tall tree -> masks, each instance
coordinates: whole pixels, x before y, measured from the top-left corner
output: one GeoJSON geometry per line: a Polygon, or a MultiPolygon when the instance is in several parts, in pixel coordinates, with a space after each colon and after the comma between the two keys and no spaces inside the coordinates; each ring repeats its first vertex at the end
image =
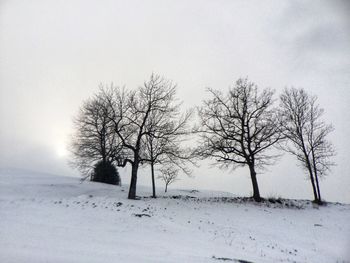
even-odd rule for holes
{"type": "MultiPolygon", "coordinates": [[[[119,141],[115,134],[112,122],[109,117],[113,110],[105,103],[104,98],[105,91],[100,86],[100,91],[92,97],[86,100],[81,107],[77,116],[74,120],[75,132],[72,137],[71,142],[70,149],[73,158],[71,162],[71,166],[78,168],[84,176],[84,179],[90,176],[95,164],[99,163],[103,166],[110,165],[115,161],[120,151],[120,146],[119,141]]],[[[103,181],[103,177],[99,179],[103,181]]]]}
{"type": "Polygon", "coordinates": [[[200,135],[200,145],[198,149],[198,154],[203,158],[213,158],[221,168],[243,166],[249,167],[253,190],[253,199],[258,202],[261,201],[257,178],[256,168],[271,164],[275,156],[266,152],[269,149],[282,138],[277,125],[277,116],[276,111],[272,108],[273,104],[273,91],[266,89],[258,94],[258,87],[247,79],[238,79],[233,88],[230,88],[227,94],[223,94],[219,91],[210,89],[208,90],[212,98],[205,101],[203,106],[198,109],[200,120],[200,126],[197,131],[200,135]]]}
{"type": "Polygon", "coordinates": [[[284,136],[288,139],[285,144],[282,144],[282,149],[294,155],[308,173],[311,183],[315,202],[322,203],[321,194],[319,183],[319,178],[326,174],[334,164],[331,160],[335,153],[332,143],[326,138],[333,129],[331,125],[326,124],[321,118],[325,111],[317,105],[317,96],[311,96],[303,89],[289,88],[291,89],[285,89],[283,93],[280,97],[280,104],[281,108],[280,113],[281,118],[280,125],[283,131],[284,136]]]}
{"type": "Polygon", "coordinates": [[[175,100],[173,97],[169,97],[169,102],[168,106],[160,111],[158,110],[153,111],[149,120],[146,125],[146,129],[148,134],[145,138],[144,145],[145,145],[144,149],[145,159],[151,168],[152,188],[152,197],[156,198],[155,181],[155,164],[172,164],[180,169],[188,175],[192,172],[187,167],[187,162],[194,163],[189,148],[183,147],[183,143],[190,131],[188,126],[189,120],[193,112],[188,110],[185,114],[181,115],[180,110],[180,104],[175,104],[175,100]]]}
{"type": "Polygon", "coordinates": [[[152,74],[149,80],[141,87],[136,90],[126,91],[125,89],[113,88],[113,96],[106,96],[105,99],[114,111],[110,118],[114,125],[114,130],[122,144],[123,150],[123,158],[119,160],[119,166],[125,166],[128,162],[132,166],[130,187],[128,197],[130,199],[136,199],[136,190],[138,169],[142,163],[149,161],[145,153],[145,141],[147,136],[150,136],[152,131],[147,128],[148,123],[151,122],[152,114],[164,112],[168,111],[174,95],[175,87],[172,83],[157,75],[152,74]]]}

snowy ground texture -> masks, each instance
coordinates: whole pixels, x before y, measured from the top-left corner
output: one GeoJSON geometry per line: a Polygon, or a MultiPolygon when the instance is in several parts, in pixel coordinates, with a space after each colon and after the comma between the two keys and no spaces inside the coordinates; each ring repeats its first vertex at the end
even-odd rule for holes
{"type": "Polygon", "coordinates": [[[251,201],[235,197],[227,193],[201,191],[171,190],[168,194],[155,199],[148,198],[151,188],[139,187],[138,194],[145,197],[135,201],[127,200],[127,186],[119,187],[96,183],[87,182],[80,184],[78,179],[50,175],[0,171],[0,262],[24,262],[28,263],[49,262],[215,262],[256,262],[313,262],[317,263],[350,262],[350,205],[332,204],[318,208],[307,201],[282,200],[282,202],[255,204],[251,201]]]}

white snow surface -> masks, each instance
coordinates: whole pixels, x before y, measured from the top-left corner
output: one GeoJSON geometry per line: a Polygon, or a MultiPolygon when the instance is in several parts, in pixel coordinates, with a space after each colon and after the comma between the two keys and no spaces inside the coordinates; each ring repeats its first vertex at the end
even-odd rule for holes
{"type": "Polygon", "coordinates": [[[13,172],[2,170],[0,174],[0,262],[24,262],[28,263],[53,262],[232,262],[315,262],[319,263],[350,262],[350,205],[331,203],[321,207],[315,207],[307,200],[284,200],[282,204],[266,202],[258,204],[235,197],[230,193],[207,191],[175,190],[170,189],[166,195],[158,188],[159,198],[155,199],[150,198],[151,187],[138,187],[138,195],[144,197],[139,200],[127,200],[128,185],[122,187],[90,182],[80,183],[78,178],[26,172],[13,172]]]}

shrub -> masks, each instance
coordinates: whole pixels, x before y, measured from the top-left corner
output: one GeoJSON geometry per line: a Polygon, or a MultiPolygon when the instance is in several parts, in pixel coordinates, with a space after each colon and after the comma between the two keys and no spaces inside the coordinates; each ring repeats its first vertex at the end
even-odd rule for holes
{"type": "Polygon", "coordinates": [[[91,176],[91,181],[97,182],[108,183],[106,184],[120,185],[121,182],[119,174],[117,168],[112,164],[113,163],[100,161],[95,164],[93,172],[91,176]]]}

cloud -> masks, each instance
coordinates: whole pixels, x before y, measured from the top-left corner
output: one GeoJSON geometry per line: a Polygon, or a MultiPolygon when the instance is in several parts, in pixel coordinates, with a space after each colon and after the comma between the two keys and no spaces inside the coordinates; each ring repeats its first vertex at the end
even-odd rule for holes
{"type": "MultiPolygon", "coordinates": [[[[336,189],[340,184],[345,185],[348,168],[346,157],[350,143],[349,138],[350,106],[350,66],[349,1],[343,1],[233,1],[229,0],[211,1],[180,1],[153,0],[149,2],[133,0],[127,1],[91,1],[79,0],[70,2],[34,0],[30,1],[1,1],[0,6],[0,166],[18,166],[60,173],[74,173],[67,166],[65,159],[56,155],[64,152],[63,145],[71,132],[71,119],[76,113],[83,99],[88,98],[96,89],[99,83],[110,83],[131,88],[139,86],[153,71],[178,82],[178,94],[185,106],[192,107],[200,104],[206,96],[205,86],[225,91],[237,78],[247,76],[261,87],[270,87],[279,92],[286,86],[302,87],[319,97],[320,103],[326,110],[325,120],[334,124],[335,130],[332,138],[339,149],[338,165],[333,173],[343,175],[339,180],[327,179],[328,192],[336,196],[336,189]]],[[[270,180],[261,179],[266,192],[279,191],[283,194],[292,196],[298,187],[305,184],[301,170],[284,159],[265,176],[270,180]],[[295,188],[288,190],[289,183],[282,189],[279,185],[288,180],[293,180],[295,188]]],[[[236,191],[241,185],[241,170],[227,175],[217,169],[207,170],[204,164],[201,169],[196,169],[196,180],[183,180],[185,185],[236,191]]],[[[244,192],[250,192],[249,179],[243,176],[245,181],[244,192]]]]}
{"type": "Polygon", "coordinates": [[[345,1],[290,1],[288,4],[273,21],[276,25],[272,36],[277,48],[282,48],[290,57],[291,68],[307,71],[317,69],[322,71],[326,71],[335,68],[339,70],[349,67],[350,53],[350,31],[349,33],[350,20],[344,11],[350,7],[345,1]]]}

